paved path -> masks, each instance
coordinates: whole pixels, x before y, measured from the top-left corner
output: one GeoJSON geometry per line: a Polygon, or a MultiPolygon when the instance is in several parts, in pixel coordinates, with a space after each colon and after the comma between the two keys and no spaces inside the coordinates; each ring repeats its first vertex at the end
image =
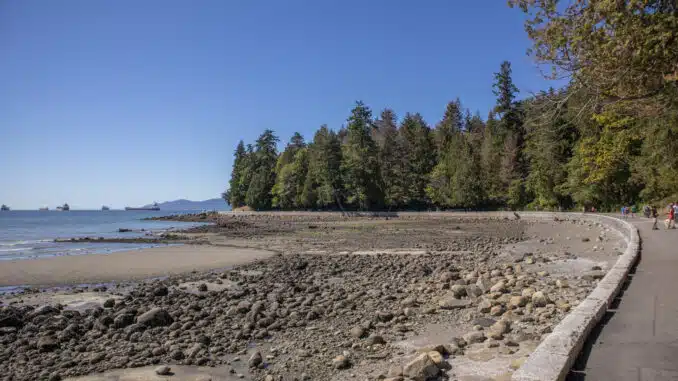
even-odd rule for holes
{"type": "Polygon", "coordinates": [[[622,293],[612,309],[608,311],[601,324],[592,334],[569,376],[567,381],[653,381],[678,380],[678,230],[666,230],[661,226],[659,231],[651,231],[651,223],[646,219],[637,218],[631,221],[639,228],[642,244],[641,258],[635,273],[629,277],[628,287],[622,293]]]}

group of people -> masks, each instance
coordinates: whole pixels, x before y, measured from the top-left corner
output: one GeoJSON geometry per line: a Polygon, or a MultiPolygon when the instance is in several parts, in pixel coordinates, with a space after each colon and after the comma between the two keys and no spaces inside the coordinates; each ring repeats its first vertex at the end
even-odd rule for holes
{"type": "MultiPolygon", "coordinates": [[[[678,203],[670,203],[667,207],[666,219],[664,222],[666,229],[676,229],[676,217],[678,214],[678,203]]],[[[653,218],[653,230],[658,230],[658,221],[659,213],[655,205],[647,205],[643,208],[644,216],[647,218],[653,218]]],[[[628,218],[628,207],[622,207],[622,218],[628,218]]],[[[635,212],[632,207],[631,212],[632,217],[635,217],[635,212]]]]}
{"type": "Polygon", "coordinates": [[[628,206],[622,206],[621,209],[621,214],[623,219],[628,219],[629,215],[630,214],[632,218],[635,218],[636,216],[637,211],[637,207],[634,205],[629,208],[628,206]]]}

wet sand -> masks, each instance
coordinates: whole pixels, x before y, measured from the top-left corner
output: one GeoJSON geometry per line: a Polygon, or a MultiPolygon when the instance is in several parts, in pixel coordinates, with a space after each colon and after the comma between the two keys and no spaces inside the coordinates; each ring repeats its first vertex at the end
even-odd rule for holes
{"type": "Polygon", "coordinates": [[[194,270],[203,271],[227,267],[269,257],[274,253],[270,251],[254,249],[199,245],[183,245],[119,252],[107,254],[72,256],[25,260],[3,261],[0,265],[0,286],[30,285],[35,286],[51,286],[87,283],[100,283],[143,279],[189,272],[194,270]]]}

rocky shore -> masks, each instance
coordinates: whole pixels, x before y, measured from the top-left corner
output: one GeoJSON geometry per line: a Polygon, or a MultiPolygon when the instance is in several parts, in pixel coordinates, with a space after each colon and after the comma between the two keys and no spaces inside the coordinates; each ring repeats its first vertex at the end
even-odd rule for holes
{"type": "MultiPolygon", "coordinates": [[[[355,222],[338,220],[280,219],[258,232],[265,218],[254,217],[247,221],[251,234],[244,237],[281,252],[273,257],[220,272],[194,273],[141,283],[124,292],[98,291],[110,296],[100,307],[79,310],[60,305],[29,306],[13,297],[0,311],[0,366],[7,371],[0,374],[2,380],[52,380],[122,368],[157,366],[158,375],[180,365],[227,368],[234,378],[265,380],[302,380],[385,379],[389,380],[466,379],[474,364],[497,369],[487,378],[508,377],[560,319],[588,294],[605,273],[606,261],[616,259],[616,239],[603,227],[587,223],[553,222],[546,228],[518,220],[487,221],[450,219],[355,222]],[[533,230],[551,231],[552,237],[536,238],[533,230]],[[293,233],[271,236],[262,233],[271,229],[293,233]],[[585,271],[558,271],[576,263],[585,271]],[[566,248],[565,242],[581,252],[575,255],[566,248]],[[335,238],[320,249],[317,241],[335,238]],[[353,237],[349,242],[338,237],[353,237]]],[[[233,235],[242,246],[243,236],[224,228],[219,239],[233,235]]]]}

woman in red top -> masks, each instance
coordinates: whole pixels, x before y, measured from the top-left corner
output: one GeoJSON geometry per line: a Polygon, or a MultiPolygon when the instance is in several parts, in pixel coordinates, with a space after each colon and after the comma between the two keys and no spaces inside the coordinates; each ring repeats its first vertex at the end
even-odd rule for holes
{"type": "Polygon", "coordinates": [[[669,207],[668,217],[669,221],[668,228],[675,229],[675,211],[673,207],[674,205],[672,202],[671,205],[669,207]]]}

